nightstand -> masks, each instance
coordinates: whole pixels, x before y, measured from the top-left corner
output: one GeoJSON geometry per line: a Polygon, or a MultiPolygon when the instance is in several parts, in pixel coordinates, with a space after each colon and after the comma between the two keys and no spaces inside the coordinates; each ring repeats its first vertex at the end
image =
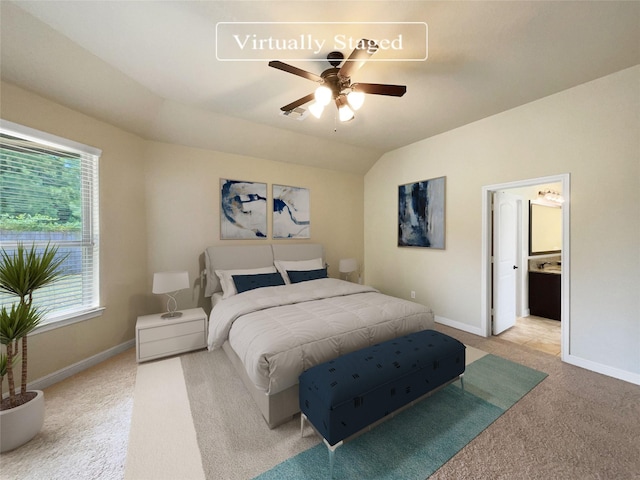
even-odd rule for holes
{"type": "Polygon", "coordinates": [[[155,314],[138,317],[136,324],[136,362],[141,362],[207,347],[207,316],[202,308],[182,310],[183,315],[176,318],[161,318],[161,314],[155,314]]]}

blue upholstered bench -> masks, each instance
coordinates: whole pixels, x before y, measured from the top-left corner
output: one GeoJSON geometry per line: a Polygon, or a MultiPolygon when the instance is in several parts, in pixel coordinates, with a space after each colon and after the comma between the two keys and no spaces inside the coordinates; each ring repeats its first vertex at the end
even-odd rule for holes
{"type": "Polygon", "coordinates": [[[456,339],[433,330],[424,330],[355,351],[311,368],[301,374],[299,381],[299,396],[301,413],[301,431],[303,435],[305,421],[310,422],[323,439],[329,449],[331,473],[333,471],[334,453],[344,440],[408,404],[442,386],[462,377],[465,369],[465,346],[456,339]]]}

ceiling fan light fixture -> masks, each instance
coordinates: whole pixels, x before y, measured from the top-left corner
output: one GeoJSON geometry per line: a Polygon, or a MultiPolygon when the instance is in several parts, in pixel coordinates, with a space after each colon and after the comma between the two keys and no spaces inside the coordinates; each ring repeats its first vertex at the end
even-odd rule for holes
{"type": "Polygon", "coordinates": [[[348,122],[354,118],[354,112],[349,106],[346,94],[341,94],[336,97],[335,102],[338,109],[338,117],[341,122],[348,122]]]}
{"type": "Polygon", "coordinates": [[[342,122],[346,122],[352,120],[354,117],[354,112],[347,104],[343,105],[338,108],[339,120],[342,122]]]}
{"type": "Polygon", "coordinates": [[[310,105],[308,109],[311,114],[315,117],[319,119],[321,116],[323,112],[324,108],[324,106],[319,103],[317,101],[310,105]]]}
{"type": "Polygon", "coordinates": [[[332,98],[333,94],[331,89],[323,85],[321,85],[316,89],[314,94],[316,102],[323,107],[329,104],[332,98]]]}
{"type": "Polygon", "coordinates": [[[362,67],[378,48],[374,40],[361,39],[346,61],[342,52],[330,52],[327,59],[332,67],[325,70],[319,75],[301,69],[276,60],[268,62],[270,67],[313,81],[317,87],[314,92],[280,108],[281,111],[288,112],[294,110],[302,105],[316,101],[305,110],[311,113],[319,119],[324,108],[333,100],[338,110],[338,117],[341,122],[347,122],[355,118],[354,112],[361,108],[366,94],[400,97],[406,93],[406,86],[400,85],[369,83],[351,83],[351,76],[362,67]]]}
{"type": "Polygon", "coordinates": [[[347,96],[347,100],[351,108],[355,111],[359,110],[363,104],[365,99],[365,93],[357,91],[351,91],[347,96]]]}

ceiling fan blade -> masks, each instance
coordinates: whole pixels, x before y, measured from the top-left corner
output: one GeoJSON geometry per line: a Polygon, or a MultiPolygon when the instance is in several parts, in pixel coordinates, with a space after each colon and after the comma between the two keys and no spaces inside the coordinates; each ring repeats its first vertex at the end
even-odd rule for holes
{"type": "Polygon", "coordinates": [[[271,67],[296,75],[303,77],[312,81],[321,83],[324,80],[320,76],[312,73],[279,61],[270,61],[268,65],[271,67]]]}
{"type": "Polygon", "coordinates": [[[285,111],[285,112],[290,111],[302,105],[311,101],[315,99],[315,95],[316,94],[312,93],[295,101],[287,105],[280,108],[280,110],[285,111]]]}
{"type": "Polygon", "coordinates": [[[378,47],[375,42],[365,39],[361,39],[347,60],[343,64],[338,73],[339,76],[345,78],[351,77],[353,73],[360,69],[373,54],[377,51],[378,47]],[[363,48],[357,48],[361,46],[363,48]]]}
{"type": "Polygon", "coordinates": [[[351,88],[355,91],[364,92],[362,93],[402,97],[406,92],[406,86],[402,85],[379,84],[367,83],[356,83],[351,85],[351,88]]]}

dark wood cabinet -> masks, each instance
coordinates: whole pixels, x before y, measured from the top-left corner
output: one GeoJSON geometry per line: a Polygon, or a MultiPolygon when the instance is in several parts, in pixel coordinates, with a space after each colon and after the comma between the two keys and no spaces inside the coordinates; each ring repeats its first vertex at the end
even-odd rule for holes
{"type": "Polygon", "coordinates": [[[561,320],[561,274],[530,272],[529,273],[529,307],[531,315],[557,320],[561,320]]]}

